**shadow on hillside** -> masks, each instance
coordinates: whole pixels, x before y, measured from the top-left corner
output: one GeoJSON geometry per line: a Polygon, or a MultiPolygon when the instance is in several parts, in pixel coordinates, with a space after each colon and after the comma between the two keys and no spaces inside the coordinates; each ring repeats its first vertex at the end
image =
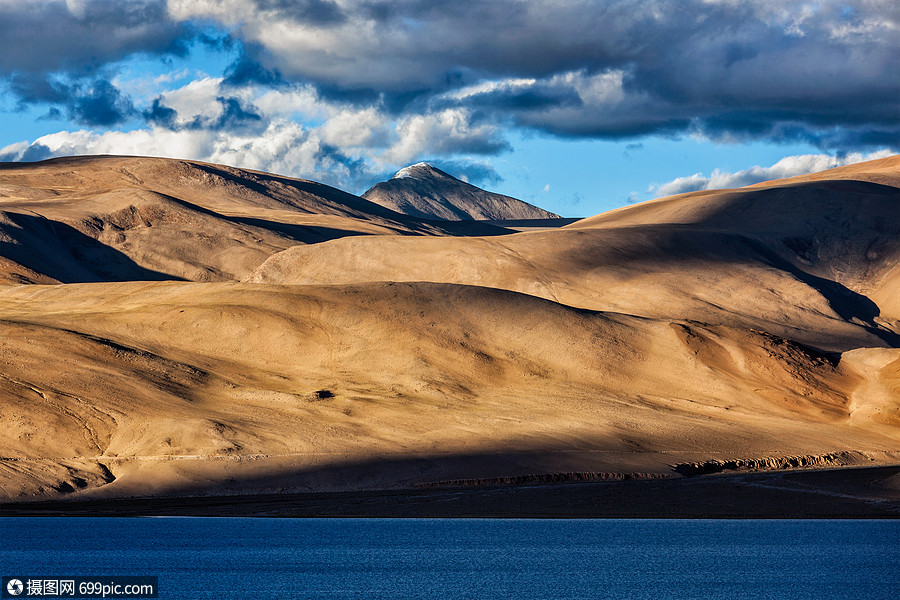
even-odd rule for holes
{"type": "Polygon", "coordinates": [[[129,281],[185,281],[181,278],[142,267],[122,252],[108,246],[66,224],[39,216],[19,213],[5,212],[5,216],[12,225],[0,225],[0,229],[13,241],[0,241],[0,254],[28,268],[64,283],[114,282],[129,281]]]}
{"type": "MultiPolygon", "coordinates": [[[[288,471],[274,480],[230,479],[195,487],[181,486],[150,498],[82,499],[72,495],[65,500],[0,504],[1,515],[142,516],[371,517],[377,518],[468,517],[510,518],[611,517],[726,518],[895,517],[900,507],[895,492],[884,484],[900,472],[897,465],[815,471],[767,471],[684,478],[643,477],[641,473],[547,473],[528,483],[502,482],[480,485],[455,484],[420,487],[400,483],[411,474],[418,481],[428,480],[428,473],[452,472],[462,476],[483,470],[484,461],[502,467],[505,472],[521,472],[522,454],[471,453],[425,458],[405,457],[377,459],[288,471]],[[316,491],[332,488],[335,482],[356,491],[316,491]],[[592,474],[600,479],[579,479],[592,474]],[[617,476],[606,481],[603,475],[617,476]]],[[[526,460],[539,459],[537,452],[526,460]]]]}
{"type": "MultiPolygon", "coordinates": [[[[618,269],[625,273],[637,274],[670,271],[674,273],[699,268],[713,275],[718,272],[724,274],[743,265],[786,273],[819,293],[842,320],[855,323],[893,347],[900,347],[900,335],[877,326],[874,320],[881,315],[878,305],[867,297],[836,281],[813,274],[804,269],[788,247],[784,246],[778,237],[768,239],[763,235],[747,235],[736,228],[732,231],[722,228],[707,228],[702,224],[653,224],[596,230],[594,234],[568,249],[563,249],[559,258],[571,266],[574,273],[588,273],[597,269],[618,269]]],[[[858,245],[863,247],[883,242],[888,245],[891,233],[875,233],[858,245]]],[[[708,285],[719,285],[713,276],[708,285]]],[[[579,230],[570,230],[577,235],[579,230]]]]}

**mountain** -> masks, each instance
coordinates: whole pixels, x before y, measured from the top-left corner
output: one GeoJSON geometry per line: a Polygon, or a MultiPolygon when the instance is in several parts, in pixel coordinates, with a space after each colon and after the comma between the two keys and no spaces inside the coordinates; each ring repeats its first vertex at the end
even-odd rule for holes
{"type": "Polygon", "coordinates": [[[425,219],[458,220],[499,220],[554,219],[557,215],[511,197],[486,191],[456,178],[426,163],[419,163],[400,170],[390,180],[377,184],[363,194],[363,198],[400,213],[425,219]]]}
{"type": "Polygon", "coordinates": [[[38,163],[0,163],[0,281],[32,283],[149,280],[234,281],[245,277],[269,255],[295,245],[315,243],[348,235],[447,235],[479,233],[488,235],[506,232],[485,224],[474,224],[467,229],[451,224],[425,223],[324,184],[219,165],[158,158],[105,156],[56,158],[38,163]]]}
{"type": "Polygon", "coordinates": [[[0,296],[0,499],[94,498],[413,489],[455,481],[565,481],[569,478],[670,477],[727,468],[899,464],[900,451],[900,157],[734,190],[696,192],[629,206],[552,230],[464,237],[434,221],[416,219],[312,182],[192,162],[110,157],[0,167],[0,266],[7,275],[0,296]]]}

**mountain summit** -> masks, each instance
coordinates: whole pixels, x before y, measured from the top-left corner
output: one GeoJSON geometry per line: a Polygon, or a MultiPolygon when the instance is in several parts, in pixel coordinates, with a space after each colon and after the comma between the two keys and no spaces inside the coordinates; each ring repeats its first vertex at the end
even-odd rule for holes
{"type": "Polygon", "coordinates": [[[490,192],[460,180],[426,163],[419,163],[402,169],[390,180],[377,184],[362,195],[365,199],[404,214],[421,218],[447,220],[506,220],[559,218],[559,216],[512,197],[490,192]]]}

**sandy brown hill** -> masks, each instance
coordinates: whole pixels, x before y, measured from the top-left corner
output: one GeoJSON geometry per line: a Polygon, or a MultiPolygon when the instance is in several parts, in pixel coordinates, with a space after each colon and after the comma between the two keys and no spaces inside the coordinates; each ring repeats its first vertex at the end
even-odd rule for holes
{"type": "Polygon", "coordinates": [[[486,286],[523,292],[578,307],[670,319],[691,319],[708,323],[725,323],[760,329],[829,350],[897,344],[900,327],[900,309],[894,293],[900,280],[900,189],[862,181],[828,180],[735,190],[713,191],[673,197],[608,212],[557,230],[478,239],[394,239],[381,236],[337,240],[315,247],[296,247],[271,257],[250,278],[255,282],[305,284],[341,284],[383,280],[448,282],[486,286]]]}
{"type": "Polygon", "coordinates": [[[363,198],[404,214],[425,219],[458,220],[513,220],[553,219],[559,216],[512,197],[487,191],[460,180],[427,163],[419,163],[402,169],[388,181],[377,184],[363,194],[363,198]]]}
{"type": "Polygon", "coordinates": [[[105,494],[183,493],[193,490],[324,489],[396,486],[450,479],[577,471],[670,473],[672,464],[718,456],[735,457],[822,453],[846,449],[874,453],[897,448],[898,399],[858,397],[856,391],[897,375],[898,349],[840,362],[783,339],[749,330],[578,310],[527,295],[479,287],[438,284],[372,284],[337,287],[292,287],[237,284],[134,283],[16,287],[0,292],[0,351],[3,431],[0,435],[2,490],[8,497],[34,497],[85,488],[105,494]]]}
{"type": "MultiPolygon", "coordinates": [[[[0,163],[0,254],[7,262],[0,265],[0,281],[24,282],[74,282],[179,279],[195,281],[219,281],[241,279],[273,253],[297,244],[314,243],[349,235],[376,234],[452,234],[458,232],[439,225],[420,222],[334,188],[313,182],[206,163],[139,157],[75,157],[32,163],[0,163]]],[[[482,225],[482,234],[493,230],[488,225],[482,225]]]]}
{"type": "MultiPolygon", "coordinates": [[[[147,268],[160,278],[176,277],[173,262],[151,263],[132,249],[160,243],[166,256],[193,251],[200,258],[180,262],[184,278],[230,248],[228,277],[253,273],[246,281],[229,283],[162,281],[1,286],[0,294],[0,495],[15,498],[388,488],[464,479],[555,477],[561,473],[674,475],[677,464],[789,465],[897,459],[900,448],[900,316],[890,298],[898,257],[898,189],[885,183],[896,169],[879,165],[877,182],[840,177],[673,197],[611,212],[562,229],[493,237],[449,237],[437,225],[400,216],[340,213],[341,202],[314,215],[267,190],[278,186],[258,173],[259,184],[196,183],[196,191],[150,186],[142,175],[140,187],[85,188],[80,170],[20,181],[16,197],[3,207],[3,268],[35,283],[90,267],[81,281],[112,263],[104,242],[120,230],[135,244],[115,273],[147,268]],[[390,235],[347,236],[276,252],[277,238],[254,240],[245,227],[256,210],[285,225],[325,218],[390,235]],[[88,216],[104,210],[95,256],[74,255],[51,211],[75,207],[88,216]],[[184,236],[198,214],[217,221],[225,214],[236,229],[216,228],[208,238],[184,236]],[[42,254],[9,253],[17,243],[33,248],[56,239],[42,254]],[[237,236],[246,257],[218,236],[237,236]],[[64,249],[75,263],[58,265],[64,249]],[[148,206],[161,206],[165,215],[157,218],[148,206]],[[253,261],[272,255],[254,271],[253,261]]],[[[115,179],[120,165],[88,181],[115,179]]],[[[168,169],[173,165],[148,161],[142,169],[168,169]]]]}
{"type": "Polygon", "coordinates": [[[688,193],[623,208],[582,220],[568,227],[575,229],[606,229],[653,225],[680,226],[697,230],[726,230],[763,243],[773,252],[803,272],[835,282],[851,291],[868,297],[876,303],[883,318],[891,321],[896,332],[900,315],[900,213],[900,155],[793,178],[757,184],[746,188],[688,193]]]}

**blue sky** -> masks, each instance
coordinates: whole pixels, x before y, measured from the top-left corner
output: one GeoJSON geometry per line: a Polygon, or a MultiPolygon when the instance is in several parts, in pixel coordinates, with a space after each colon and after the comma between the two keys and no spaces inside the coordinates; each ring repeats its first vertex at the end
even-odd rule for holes
{"type": "Polygon", "coordinates": [[[138,154],[205,160],[317,180],[358,194],[407,165],[425,160],[485,188],[515,196],[566,216],[584,216],[670,193],[754,183],[900,152],[900,9],[895,1],[689,0],[457,0],[451,4],[426,0],[31,0],[0,0],[0,161],[35,160],[70,154],[138,154]]]}

